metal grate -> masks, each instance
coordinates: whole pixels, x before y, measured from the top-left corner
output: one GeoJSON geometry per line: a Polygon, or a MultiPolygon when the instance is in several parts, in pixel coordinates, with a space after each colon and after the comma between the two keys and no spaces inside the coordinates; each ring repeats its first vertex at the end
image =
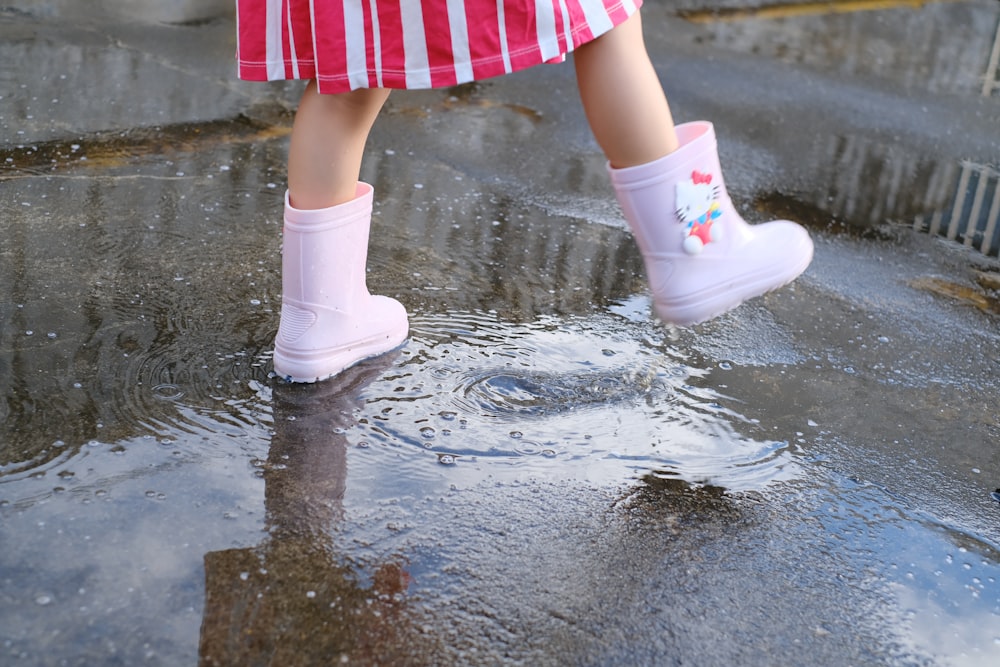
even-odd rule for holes
{"type": "Polygon", "coordinates": [[[990,166],[963,161],[951,207],[930,216],[918,216],[914,222],[914,228],[931,234],[944,236],[950,240],[956,240],[979,250],[985,255],[1000,256],[1000,171],[990,166]]]}

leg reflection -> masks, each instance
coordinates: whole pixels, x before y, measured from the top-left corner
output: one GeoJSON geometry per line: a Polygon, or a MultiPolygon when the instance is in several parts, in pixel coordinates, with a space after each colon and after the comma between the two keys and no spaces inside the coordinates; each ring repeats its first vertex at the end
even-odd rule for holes
{"type": "Polygon", "coordinates": [[[395,355],[386,355],[352,367],[331,381],[314,385],[277,385],[273,397],[275,430],[265,471],[266,540],[257,547],[212,552],[205,555],[206,597],[200,644],[201,665],[291,665],[332,664],[346,659],[355,664],[420,664],[421,644],[405,605],[409,579],[401,559],[380,564],[368,583],[337,550],[334,531],[343,517],[343,499],[346,487],[348,442],[345,431],[355,423],[355,411],[363,404],[365,388],[391,366],[395,355]]]}

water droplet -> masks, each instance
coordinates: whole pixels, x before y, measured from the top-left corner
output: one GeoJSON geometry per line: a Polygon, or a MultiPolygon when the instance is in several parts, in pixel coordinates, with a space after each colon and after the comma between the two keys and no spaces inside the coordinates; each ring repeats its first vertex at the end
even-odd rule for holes
{"type": "Polygon", "coordinates": [[[719,368],[723,370],[731,370],[733,367],[731,362],[725,361],[723,361],[718,364],[719,368]]]}
{"type": "Polygon", "coordinates": [[[435,429],[431,427],[421,427],[420,432],[421,436],[426,439],[431,439],[435,437],[436,433],[435,429]]]}
{"type": "Polygon", "coordinates": [[[523,433],[519,431],[512,431],[509,433],[509,437],[513,439],[519,439],[523,437],[523,433]]]}
{"type": "Polygon", "coordinates": [[[243,581],[247,581],[249,578],[249,572],[244,571],[239,574],[239,578],[243,581]]]}
{"type": "Polygon", "coordinates": [[[255,298],[250,300],[250,304],[256,306],[260,305],[261,304],[261,300],[255,298]]]}
{"type": "Polygon", "coordinates": [[[438,462],[443,465],[453,465],[456,463],[457,457],[451,454],[439,453],[438,456],[438,462]]]}
{"type": "Polygon", "coordinates": [[[35,602],[40,605],[44,606],[49,604],[53,601],[51,596],[42,594],[36,597],[35,602]]]}
{"type": "Polygon", "coordinates": [[[316,597],[316,593],[317,592],[309,590],[311,591],[307,591],[306,596],[307,598],[312,599],[316,597]]]}

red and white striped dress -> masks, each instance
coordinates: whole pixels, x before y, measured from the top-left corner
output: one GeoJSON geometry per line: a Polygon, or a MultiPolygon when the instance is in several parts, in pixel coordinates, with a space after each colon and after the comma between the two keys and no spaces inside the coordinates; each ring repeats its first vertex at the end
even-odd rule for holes
{"type": "Polygon", "coordinates": [[[339,93],[360,88],[430,88],[445,87],[505,74],[546,62],[560,61],[567,53],[623,22],[640,7],[642,0],[237,0],[239,78],[249,80],[317,79],[321,93],[339,93]]]}

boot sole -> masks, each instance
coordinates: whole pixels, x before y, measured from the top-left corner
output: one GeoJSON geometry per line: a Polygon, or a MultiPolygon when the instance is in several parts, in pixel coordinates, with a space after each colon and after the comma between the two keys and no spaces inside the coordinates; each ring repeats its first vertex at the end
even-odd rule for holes
{"type": "Polygon", "coordinates": [[[275,346],[274,363],[275,374],[283,380],[292,383],[315,383],[329,379],[360,362],[392,351],[402,346],[408,338],[408,331],[404,330],[401,335],[394,333],[353,342],[349,345],[330,349],[305,353],[297,353],[275,346]]]}
{"type": "Polygon", "coordinates": [[[729,288],[725,290],[716,289],[706,296],[694,295],[679,300],[654,302],[652,311],[662,321],[677,326],[686,327],[706,322],[734,309],[746,301],[768,293],[790,284],[808,268],[813,256],[813,250],[811,246],[800,262],[796,264],[786,273],[777,278],[773,273],[742,276],[732,281],[729,288]]]}

